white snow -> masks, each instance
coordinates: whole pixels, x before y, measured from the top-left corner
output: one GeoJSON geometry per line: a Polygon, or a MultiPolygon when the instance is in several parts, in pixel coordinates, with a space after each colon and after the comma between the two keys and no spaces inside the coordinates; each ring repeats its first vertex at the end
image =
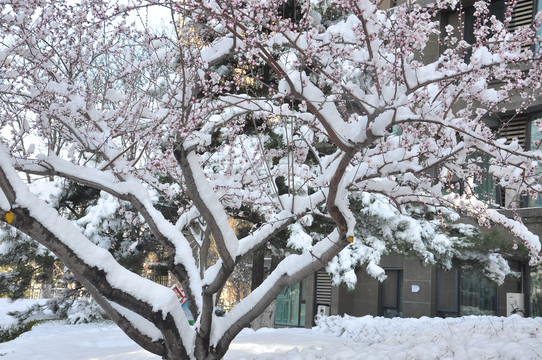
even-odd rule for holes
{"type": "Polygon", "coordinates": [[[202,60],[207,63],[211,63],[212,61],[216,60],[231,51],[233,46],[234,46],[234,42],[233,38],[222,38],[217,42],[202,49],[201,54],[202,60]]]}
{"type": "MultiPolygon", "coordinates": [[[[333,316],[321,319],[320,325],[312,329],[287,328],[279,329],[264,328],[259,330],[244,329],[231,345],[224,360],[281,359],[307,360],[312,359],[341,360],[376,359],[380,360],[391,359],[539,359],[542,355],[542,335],[539,331],[542,325],[542,318],[525,318],[515,315],[507,318],[486,316],[454,318],[389,319],[369,316],[359,318],[333,316]]],[[[3,360],[21,360],[25,359],[42,360],[144,360],[148,359],[157,360],[161,358],[142,349],[125,335],[117,326],[111,323],[102,323],[67,325],[61,322],[50,322],[34,326],[32,331],[25,333],[13,341],[0,344],[0,355],[3,360]]],[[[5,322],[6,301],[2,301],[0,309],[0,321],[5,322]]]]}
{"type": "Polygon", "coordinates": [[[112,102],[119,102],[125,100],[127,96],[121,92],[115,89],[110,89],[106,91],[105,97],[106,99],[112,102]]]}

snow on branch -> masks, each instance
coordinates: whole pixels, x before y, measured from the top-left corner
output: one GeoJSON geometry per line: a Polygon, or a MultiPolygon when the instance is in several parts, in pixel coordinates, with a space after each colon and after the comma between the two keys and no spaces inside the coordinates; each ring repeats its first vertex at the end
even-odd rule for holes
{"type": "MultiPolygon", "coordinates": [[[[17,220],[13,225],[18,225],[20,220],[20,229],[44,244],[53,248],[62,253],[67,250],[58,250],[64,247],[71,253],[70,265],[74,268],[76,273],[82,272],[91,273],[103,273],[102,282],[99,286],[90,282],[90,286],[100,289],[98,294],[120,303],[129,308],[135,305],[129,302],[130,297],[142,302],[146,307],[154,312],[171,315],[175,318],[180,317],[186,324],[186,316],[177,305],[177,298],[169,289],[131,272],[119,264],[108,251],[93,243],[77,230],[74,224],[63,218],[46,203],[32,194],[13,168],[9,159],[3,150],[0,154],[0,167],[2,171],[2,189],[4,193],[9,192],[13,194],[13,201],[12,208],[16,211],[17,220]],[[40,228],[25,228],[26,216],[38,224],[40,228]],[[115,290],[123,292],[125,298],[115,296],[115,290]],[[42,235],[36,234],[40,229],[42,235]],[[52,235],[47,235],[46,231],[52,235]]],[[[193,335],[189,327],[185,325],[184,341],[190,343],[190,339],[193,335]]],[[[136,329],[138,324],[133,324],[136,329]]]]}
{"type": "MultiPolygon", "coordinates": [[[[142,346],[168,360],[223,358],[233,337],[271,303],[285,285],[297,282],[328,264],[335,278],[355,284],[354,266],[365,266],[372,276],[383,278],[379,260],[386,252],[410,249],[426,263],[449,267],[455,259],[475,259],[489,266],[504,262],[502,254],[473,255],[468,242],[479,238],[473,228],[456,223],[468,215],[484,226],[501,225],[528,248],[532,263],[540,261],[540,239],[521,223],[519,208],[511,217],[504,207],[519,203],[511,200],[502,205],[481,194],[481,182],[499,186],[517,199],[542,195],[541,153],[536,142],[525,146],[518,140],[501,136],[518,115],[530,111],[541,101],[542,71],[538,32],[541,14],[533,25],[510,31],[510,17],[502,21],[490,16],[486,2],[476,2],[473,36],[466,36],[461,26],[440,26],[441,14],[460,10],[454,0],[425,5],[411,1],[386,10],[373,0],[308,2],[186,0],[181,2],[150,0],[130,5],[98,0],[75,5],[67,1],[35,0],[3,2],[0,12],[0,108],[2,153],[0,157],[0,209],[14,213],[13,225],[47,245],[90,289],[128,334],[133,331],[142,346]],[[103,209],[101,221],[124,225],[100,229],[112,244],[119,239],[127,261],[147,259],[183,287],[195,324],[189,325],[173,292],[124,268],[114,245],[98,247],[84,233],[83,225],[106,205],[102,191],[122,210],[103,209]],[[272,253],[281,261],[264,281],[222,319],[215,315],[219,295],[251,256],[272,253]],[[58,188],[58,197],[45,202],[29,190],[45,185],[58,188]],[[150,14],[155,7],[168,12],[158,25],[150,14]]],[[[542,131],[542,122],[532,118],[531,135],[542,131]]]]}

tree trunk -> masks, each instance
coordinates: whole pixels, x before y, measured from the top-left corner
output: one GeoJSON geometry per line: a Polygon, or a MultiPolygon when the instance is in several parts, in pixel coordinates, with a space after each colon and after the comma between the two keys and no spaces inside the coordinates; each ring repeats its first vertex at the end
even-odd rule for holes
{"type": "Polygon", "coordinates": [[[252,292],[259,286],[263,283],[265,270],[264,264],[265,256],[265,251],[258,251],[253,254],[252,265],[251,289],[252,292]]]}
{"type": "Polygon", "coordinates": [[[262,328],[273,328],[274,324],[275,311],[276,307],[276,300],[274,300],[257,318],[252,321],[250,327],[255,330],[262,328]]]}

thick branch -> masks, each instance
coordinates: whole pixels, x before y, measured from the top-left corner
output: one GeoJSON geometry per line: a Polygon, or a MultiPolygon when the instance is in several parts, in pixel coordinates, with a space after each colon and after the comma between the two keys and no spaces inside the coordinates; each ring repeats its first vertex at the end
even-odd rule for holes
{"type": "MultiPolygon", "coordinates": [[[[184,337],[178,332],[175,320],[170,312],[171,309],[157,309],[153,301],[155,295],[149,296],[145,293],[138,293],[138,298],[133,293],[132,288],[124,289],[122,284],[136,279],[142,282],[146,282],[144,286],[152,290],[149,294],[161,294],[166,297],[175,297],[171,291],[149,280],[144,279],[120,266],[114,259],[110,253],[92,243],[81,234],[75,230],[72,224],[59,216],[57,212],[31,193],[12,168],[9,160],[3,152],[0,157],[0,188],[12,206],[11,210],[15,215],[11,225],[15,227],[44,245],[59,257],[81,282],[111,314],[113,319],[119,321],[121,325],[135,341],[148,350],[160,355],[164,355],[164,349],[163,344],[152,340],[105,303],[108,299],[146,318],[157,326],[166,340],[166,347],[184,348],[182,344],[184,337]],[[119,272],[125,278],[122,282],[118,281],[119,272]],[[61,232],[55,233],[53,228],[58,228],[61,232]],[[86,258],[90,253],[94,254],[86,258]]],[[[176,316],[186,319],[181,309],[174,309],[176,316]]]]}
{"type": "Polygon", "coordinates": [[[190,197],[210,228],[217,245],[218,251],[227,269],[232,269],[235,265],[235,257],[237,252],[238,240],[228,222],[227,215],[219,201],[214,196],[213,189],[208,186],[205,178],[199,169],[195,169],[195,154],[184,149],[183,144],[176,148],[174,154],[181,168],[186,185],[186,189],[190,197]]]}
{"type": "MultiPolygon", "coordinates": [[[[166,220],[160,212],[153,207],[150,201],[144,201],[148,196],[147,190],[133,182],[129,184],[121,182],[110,173],[87,167],[82,168],[60,159],[51,157],[46,160],[28,167],[21,163],[17,166],[26,173],[61,177],[108,193],[122,200],[129,201],[143,216],[156,239],[172,254],[182,253],[190,255],[191,251],[180,230],[166,220]],[[170,234],[176,234],[178,238],[172,238],[170,234]]],[[[199,292],[196,290],[200,281],[199,272],[192,256],[184,256],[181,261],[175,258],[174,273],[183,285],[190,309],[195,319],[200,311],[199,292]]]]}
{"type": "Polygon", "coordinates": [[[342,192],[340,186],[346,170],[350,163],[353,157],[353,152],[344,153],[330,182],[329,187],[329,191],[326,206],[329,213],[333,218],[336,224],[341,239],[346,241],[346,236],[349,229],[347,221],[344,215],[337,204],[337,196],[339,192],[342,192]]]}
{"type": "Polygon", "coordinates": [[[229,344],[241,330],[245,327],[265,309],[276,297],[285,286],[297,283],[309,275],[319,270],[336,255],[347,245],[347,241],[340,241],[338,232],[334,232],[325,239],[316,244],[308,251],[299,255],[292,255],[283,260],[261,285],[248,296],[223,319],[216,319],[218,320],[228,322],[233,320],[232,325],[220,336],[217,334],[213,337],[211,345],[215,344],[216,359],[221,358],[226,351],[229,344]],[[247,307],[248,311],[244,312],[247,307]]]}
{"type": "MultiPolygon", "coordinates": [[[[15,218],[11,225],[36,240],[49,249],[62,260],[65,265],[72,271],[76,278],[80,281],[107,313],[131,339],[148,351],[161,356],[165,356],[164,345],[162,341],[154,341],[149,337],[141,332],[130,322],[111,306],[106,299],[121,303],[126,307],[136,312],[144,314],[148,314],[152,313],[152,306],[134,298],[118,289],[114,289],[109,285],[104,271],[86,264],[69,248],[60,241],[47,229],[32,217],[27,209],[21,208],[12,209],[15,218]]],[[[5,176],[0,176],[2,180],[5,176]]]]}

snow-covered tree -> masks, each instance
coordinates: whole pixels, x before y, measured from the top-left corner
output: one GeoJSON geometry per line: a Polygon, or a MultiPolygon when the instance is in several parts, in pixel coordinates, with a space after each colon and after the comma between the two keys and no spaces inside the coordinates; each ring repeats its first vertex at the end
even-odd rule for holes
{"type": "Polygon", "coordinates": [[[540,194],[538,163],[542,157],[540,150],[524,151],[516,141],[499,140],[485,124],[485,118],[505,110],[510,99],[523,99],[520,111],[536,100],[541,88],[540,54],[535,53],[536,26],[509,31],[510,11],[502,22],[488,15],[488,3],[476,3],[475,41],[468,43],[449,26],[441,37],[437,14],[457,9],[456,1],[440,1],[424,9],[413,1],[384,12],[372,0],[312,2],[306,1],[142,1],[132,7],[107,1],[0,0],[0,115],[2,147],[0,153],[0,213],[9,224],[42,244],[64,262],[114,321],[142,347],[167,359],[221,359],[233,338],[274,300],[284,286],[296,283],[337,257],[328,269],[351,281],[347,266],[364,265],[373,276],[380,276],[378,261],[383,246],[413,249],[429,263],[440,257],[445,261],[460,243],[436,230],[435,219],[425,219],[415,227],[416,207],[422,207],[443,222],[457,212],[477,219],[480,225],[502,225],[527,247],[534,264],[540,259],[540,241],[517,218],[509,219],[476,193],[476,183],[483,175],[521,196],[540,194]],[[174,292],[129,270],[117,259],[108,239],[82,225],[94,222],[56,210],[28,186],[28,181],[39,178],[44,182],[64,179],[102,192],[103,208],[96,208],[95,218],[112,209],[107,204],[128,203],[135,211],[113,213],[135,229],[147,228],[164,251],[162,262],[183,286],[195,324],[190,326],[174,292]],[[288,247],[282,260],[256,289],[223,317],[215,316],[215,298],[236,268],[253,253],[267,246],[288,247]],[[145,20],[153,7],[171,11],[171,30],[153,31],[145,20]],[[220,259],[211,263],[204,258],[209,244],[192,231],[195,224],[214,240],[220,259]],[[228,220],[247,216],[253,225],[249,233],[238,237],[228,220]],[[431,41],[440,41],[441,54],[436,61],[426,61],[425,50],[431,41]],[[387,227],[380,229],[369,222],[388,218],[387,227]],[[455,182],[463,183],[464,192],[455,191],[455,182]],[[352,212],[363,210],[370,219],[352,212]]]}

